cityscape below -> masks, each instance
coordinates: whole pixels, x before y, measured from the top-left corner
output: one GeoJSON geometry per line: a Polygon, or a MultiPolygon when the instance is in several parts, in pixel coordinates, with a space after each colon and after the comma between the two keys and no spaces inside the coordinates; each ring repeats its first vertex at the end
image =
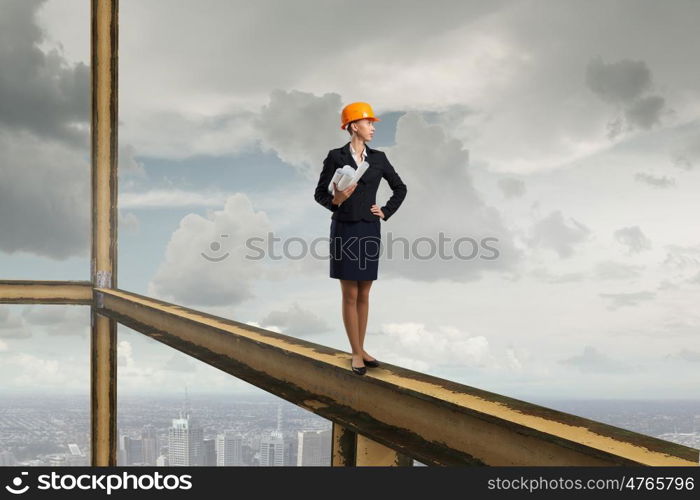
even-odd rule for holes
{"type": "MultiPolygon", "coordinates": [[[[288,402],[267,394],[242,396],[202,395],[195,397],[120,397],[118,411],[118,466],[329,466],[331,462],[331,422],[288,402]]],[[[90,466],[90,400],[84,396],[37,396],[3,395],[0,400],[0,466],[90,466]]],[[[700,448],[700,400],[551,400],[530,402],[694,448],[700,448]]],[[[415,460],[413,465],[424,465],[415,460]]]]}

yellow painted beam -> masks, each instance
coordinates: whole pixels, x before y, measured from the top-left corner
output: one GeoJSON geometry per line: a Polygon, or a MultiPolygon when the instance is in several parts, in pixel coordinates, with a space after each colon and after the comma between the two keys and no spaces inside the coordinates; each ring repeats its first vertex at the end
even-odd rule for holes
{"type": "Polygon", "coordinates": [[[332,437],[331,466],[339,467],[350,466],[354,466],[356,461],[356,433],[345,427],[333,421],[332,426],[332,437]]]}
{"type": "MultiPolygon", "coordinates": [[[[92,211],[91,278],[94,286],[110,288],[117,286],[117,153],[118,147],[117,134],[118,100],[117,96],[118,76],[118,0],[91,0],[91,163],[92,211]]],[[[91,313],[91,416],[92,466],[115,466],[117,444],[116,420],[117,396],[116,323],[110,318],[99,316],[93,306],[91,313]]]]}
{"type": "Polygon", "coordinates": [[[356,434],[356,466],[412,466],[413,462],[411,458],[379,443],[363,435],[356,434]]]}
{"type": "Polygon", "coordinates": [[[139,332],[326,418],[341,426],[428,465],[599,465],[698,466],[699,451],[695,449],[478,389],[383,362],[381,368],[370,368],[364,377],[350,371],[350,355],[345,352],[119,289],[95,289],[101,305],[98,311],[139,332]]]}
{"type": "Polygon", "coordinates": [[[92,283],[88,281],[52,281],[30,280],[0,280],[0,303],[64,304],[83,305],[88,305],[92,303],[92,283]]]}

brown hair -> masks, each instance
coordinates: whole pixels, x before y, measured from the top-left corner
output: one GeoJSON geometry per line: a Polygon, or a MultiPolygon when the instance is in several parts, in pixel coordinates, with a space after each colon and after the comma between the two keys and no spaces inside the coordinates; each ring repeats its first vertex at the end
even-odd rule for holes
{"type": "Polygon", "coordinates": [[[351,124],[358,120],[356,120],[354,121],[348,122],[346,126],[346,129],[351,136],[353,133],[351,126],[351,124]]]}

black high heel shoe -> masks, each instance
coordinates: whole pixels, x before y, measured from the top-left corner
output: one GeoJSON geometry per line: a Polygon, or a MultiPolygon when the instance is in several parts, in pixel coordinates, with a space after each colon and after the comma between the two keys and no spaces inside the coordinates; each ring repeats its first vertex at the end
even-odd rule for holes
{"type": "Polygon", "coordinates": [[[352,371],[357,374],[360,375],[365,375],[366,371],[366,367],[365,366],[359,367],[352,366],[352,363],[351,365],[352,371]]]}
{"type": "Polygon", "coordinates": [[[365,366],[372,367],[378,367],[380,366],[379,362],[375,359],[376,360],[369,360],[363,359],[365,366]]]}

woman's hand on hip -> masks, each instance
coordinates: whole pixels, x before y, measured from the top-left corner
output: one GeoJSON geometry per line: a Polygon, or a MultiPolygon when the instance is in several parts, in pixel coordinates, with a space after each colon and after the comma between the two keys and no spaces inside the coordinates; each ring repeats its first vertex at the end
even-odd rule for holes
{"type": "Polygon", "coordinates": [[[384,219],[384,214],[383,212],[377,204],[375,204],[371,206],[371,211],[373,214],[378,216],[384,219]]]}

